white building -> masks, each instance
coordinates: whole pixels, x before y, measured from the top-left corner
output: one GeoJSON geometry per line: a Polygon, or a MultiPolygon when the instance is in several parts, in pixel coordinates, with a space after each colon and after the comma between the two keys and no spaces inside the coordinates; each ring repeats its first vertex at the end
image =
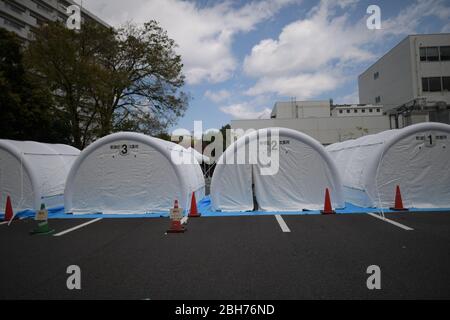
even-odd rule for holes
{"type": "MultiPolygon", "coordinates": [[[[68,20],[67,7],[76,4],[78,4],[72,0],[0,0],[0,27],[4,28],[15,33],[23,40],[28,40],[32,38],[34,29],[50,21],[59,21],[64,23],[68,20]]],[[[83,8],[82,7],[81,16],[82,23],[89,20],[94,21],[106,27],[110,27],[107,23],[83,8]]]]}
{"type": "Polygon", "coordinates": [[[272,127],[280,127],[293,129],[304,133],[314,138],[325,145],[360,137],[364,135],[376,133],[389,129],[389,117],[383,114],[383,107],[379,105],[332,105],[331,101],[301,101],[277,102],[272,111],[270,119],[232,120],[230,125],[234,129],[260,129],[272,127]]]}
{"type": "Polygon", "coordinates": [[[411,35],[407,37],[382,57],[359,76],[359,95],[360,103],[367,104],[371,103],[383,105],[386,112],[390,115],[392,128],[403,127],[415,123],[428,121],[450,123],[450,33],[439,34],[411,35]]]}

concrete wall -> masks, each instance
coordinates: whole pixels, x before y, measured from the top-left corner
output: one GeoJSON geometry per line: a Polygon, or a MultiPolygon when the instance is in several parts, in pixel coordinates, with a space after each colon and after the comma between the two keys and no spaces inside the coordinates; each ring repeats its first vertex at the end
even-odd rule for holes
{"type": "Polygon", "coordinates": [[[274,114],[277,119],[288,119],[299,118],[322,117],[330,117],[330,102],[326,100],[324,101],[307,101],[277,102],[274,107],[274,114]]]}
{"type": "Polygon", "coordinates": [[[247,120],[231,120],[231,127],[234,129],[240,128],[245,130],[252,129],[259,129],[271,127],[283,127],[297,130],[311,136],[320,142],[325,145],[350,139],[359,137],[365,135],[379,132],[390,129],[389,116],[372,116],[370,117],[347,117],[335,118],[331,117],[299,119],[269,119],[247,120]]]}
{"type": "Polygon", "coordinates": [[[366,104],[375,103],[375,97],[380,96],[381,99],[380,104],[384,105],[384,110],[387,111],[418,98],[425,98],[429,101],[444,101],[450,104],[450,92],[422,92],[421,77],[444,76],[450,76],[450,61],[446,61],[420,62],[420,47],[437,46],[450,46],[450,34],[446,34],[415,35],[407,37],[358,77],[360,103],[366,104]],[[377,71],[379,75],[378,79],[374,79],[374,75],[377,71]]]}
{"type": "Polygon", "coordinates": [[[359,102],[363,104],[375,104],[375,97],[380,96],[381,100],[380,102],[383,106],[385,111],[414,99],[412,76],[412,64],[410,38],[405,39],[359,76],[358,80],[359,90],[359,102]],[[377,71],[379,75],[378,79],[374,79],[374,75],[377,71]]]}

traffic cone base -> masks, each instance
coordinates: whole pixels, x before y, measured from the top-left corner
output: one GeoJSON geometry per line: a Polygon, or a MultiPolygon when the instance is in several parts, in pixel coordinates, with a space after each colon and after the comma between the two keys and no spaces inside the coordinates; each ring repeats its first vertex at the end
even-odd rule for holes
{"type": "Polygon", "coordinates": [[[188,217],[193,218],[201,217],[201,214],[197,212],[198,213],[192,213],[190,212],[188,216],[188,217]]]}
{"type": "Polygon", "coordinates": [[[394,207],[390,207],[389,209],[395,211],[409,211],[408,209],[403,207],[403,203],[400,188],[398,184],[396,187],[395,202],[394,207]]]}
{"type": "Polygon", "coordinates": [[[30,234],[35,235],[44,235],[53,233],[55,231],[54,229],[50,229],[48,222],[49,221],[41,221],[43,222],[39,222],[37,228],[31,231],[30,234]]]}
{"type": "Polygon", "coordinates": [[[188,217],[192,218],[201,217],[201,215],[198,211],[196,201],[195,192],[192,193],[191,202],[191,206],[188,217]]]}
{"type": "Polygon", "coordinates": [[[334,214],[336,213],[332,208],[331,201],[330,197],[329,190],[327,187],[325,193],[325,198],[324,209],[319,212],[324,215],[334,214]]]}
{"type": "Polygon", "coordinates": [[[183,233],[187,230],[186,228],[182,226],[180,221],[172,220],[171,223],[170,227],[167,231],[167,233],[183,233]]]}
{"type": "Polygon", "coordinates": [[[173,229],[171,229],[167,230],[167,233],[183,233],[187,231],[187,229],[183,227],[179,230],[173,229]]]}
{"type": "Polygon", "coordinates": [[[405,208],[399,208],[391,207],[388,209],[395,211],[409,211],[409,209],[405,208]]]}

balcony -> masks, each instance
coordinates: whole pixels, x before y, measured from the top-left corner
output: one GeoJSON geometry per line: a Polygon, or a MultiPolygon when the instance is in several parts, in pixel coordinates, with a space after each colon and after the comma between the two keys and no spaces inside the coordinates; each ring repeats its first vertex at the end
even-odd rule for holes
{"type": "Polygon", "coordinates": [[[22,13],[20,10],[14,8],[14,6],[6,3],[6,2],[1,1],[0,4],[0,12],[4,13],[8,16],[12,17],[12,18],[21,22],[25,24],[31,25],[35,25],[36,22],[34,18],[31,17],[27,11],[28,10],[24,10],[22,13]]]}

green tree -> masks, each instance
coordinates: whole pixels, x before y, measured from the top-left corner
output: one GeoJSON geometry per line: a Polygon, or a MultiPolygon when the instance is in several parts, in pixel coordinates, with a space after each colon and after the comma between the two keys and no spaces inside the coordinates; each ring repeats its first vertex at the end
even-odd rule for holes
{"type": "Polygon", "coordinates": [[[99,105],[101,118],[100,134],[104,135],[117,130],[129,129],[150,134],[158,134],[174,124],[179,117],[183,115],[188,103],[188,95],[180,90],[184,84],[183,67],[180,56],[175,53],[176,44],[159,25],[156,21],[151,21],[139,27],[130,23],[117,30],[115,40],[106,46],[106,51],[101,56],[101,64],[102,68],[98,74],[101,80],[95,83],[102,83],[102,88],[96,91],[96,99],[99,105]]]}
{"type": "Polygon", "coordinates": [[[23,63],[22,47],[20,41],[15,34],[4,29],[0,28],[0,121],[2,129],[0,132],[0,138],[20,140],[34,140],[44,142],[50,142],[68,143],[68,127],[67,122],[62,114],[55,117],[57,111],[54,107],[53,101],[49,90],[45,87],[40,86],[27,77],[23,63]]]}
{"type": "Polygon", "coordinates": [[[62,24],[51,23],[37,31],[36,40],[31,43],[27,51],[28,66],[37,79],[41,79],[55,94],[55,98],[62,111],[70,121],[74,145],[82,148],[94,138],[103,136],[115,131],[135,131],[151,134],[157,134],[163,132],[171,125],[175,124],[178,118],[184,114],[188,104],[188,95],[180,90],[184,84],[181,57],[175,53],[175,43],[154,20],[141,27],[129,24],[117,30],[105,28],[93,23],[85,23],[79,32],[66,29],[62,24]]]}
{"type": "Polygon", "coordinates": [[[59,109],[59,113],[69,120],[72,144],[78,148],[83,148],[94,138],[98,111],[91,93],[94,87],[94,74],[98,68],[97,60],[105,41],[114,36],[112,31],[89,24],[83,25],[83,32],[77,32],[67,29],[64,25],[54,22],[44,26],[37,30],[35,40],[30,43],[25,53],[25,60],[30,74],[34,80],[49,88],[59,109]]]}

